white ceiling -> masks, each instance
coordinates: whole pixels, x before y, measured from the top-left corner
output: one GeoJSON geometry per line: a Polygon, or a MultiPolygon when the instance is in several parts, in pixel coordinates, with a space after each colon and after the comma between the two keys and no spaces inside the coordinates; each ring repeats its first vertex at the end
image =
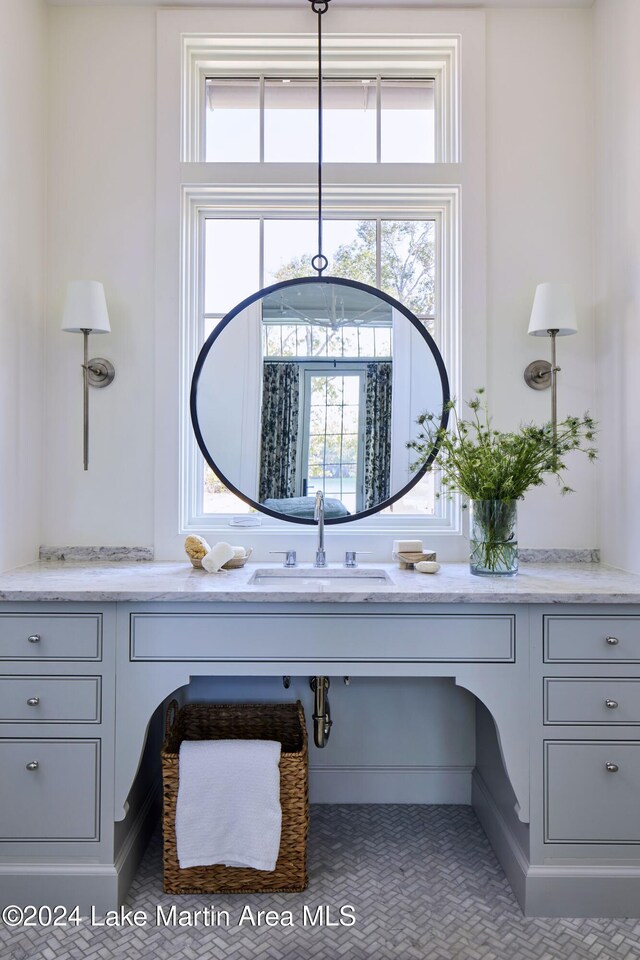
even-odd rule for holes
{"type": "MultiPolygon", "coordinates": [[[[334,6],[362,8],[371,7],[389,8],[398,7],[427,8],[481,7],[544,8],[557,7],[591,7],[595,0],[399,0],[334,0],[334,6]]],[[[63,6],[84,6],[113,5],[126,6],[211,7],[296,7],[301,5],[301,0],[48,0],[49,4],[63,6]]]]}

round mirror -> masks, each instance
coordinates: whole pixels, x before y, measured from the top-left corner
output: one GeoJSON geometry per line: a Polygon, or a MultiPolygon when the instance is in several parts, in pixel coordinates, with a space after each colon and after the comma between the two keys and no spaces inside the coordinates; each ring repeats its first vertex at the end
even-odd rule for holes
{"type": "Polygon", "coordinates": [[[447,426],[449,387],[443,360],[424,323],[389,295],[359,282],[333,277],[311,277],[281,282],[257,292],[230,311],[208,337],[197,360],[191,387],[191,416],[199,448],[216,476],[229,490],[263,513],[293,522],[313,524],[315,492],[324,491],[326,523],[339,523],[361,518],[390,506],[419,481],[435,456],[436,448],[419,471],[411,471],[412,456],[406,445],[417,433],[416,418],[426,410],[440,416],[442,426],[447,426]]]}

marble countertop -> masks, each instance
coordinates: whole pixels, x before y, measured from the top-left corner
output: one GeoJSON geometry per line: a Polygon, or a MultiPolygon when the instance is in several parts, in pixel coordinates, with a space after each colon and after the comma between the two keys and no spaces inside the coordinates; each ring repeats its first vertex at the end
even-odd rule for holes
{"type": "MultiPolygon", "coordinates": [[[[428,575],[402,570],[391,564],[361,564],[360,571],[385,569],[391,581],[378,586],[350,581],[337,586],[310,586],[304,583],[281,586],[257,586],[248,582],[257,569],[280,570],[278,563],[249,563],[243,569],[212,574],[193,569],[188,562],[103,562],[43,561],[0,573],[0,601],[128,601],[135,602],[180,601],[252,602],[411,603],[421,602],[436,603],[640,603],[640,577],[604,565],[586,563],[542,564],[522,563],[518,575],[513,578],[471,576],[467,563],[444,563],[436,575],[428,575]]],[[[330,564],[330,568],[340,569],[339,564],[330,564]]]]}

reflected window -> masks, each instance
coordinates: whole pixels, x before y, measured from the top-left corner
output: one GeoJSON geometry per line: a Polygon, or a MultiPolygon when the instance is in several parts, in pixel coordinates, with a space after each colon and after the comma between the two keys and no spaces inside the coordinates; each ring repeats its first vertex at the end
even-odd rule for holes
{"type": "MultiPolygon", "coordinates": [[[[364,478],[366,448],[361,427],[359,439],[343,427],[334,429],[340,416],[353,423],[353,404],[328,402],[330,398],[349,390],[354,376],[363,388],[366,363],[392,361],[394,349],[391,315],[370,316],[367,306],[357,314],[349,314],[350,306],[339,288],[330,302],[301,301],[301,292],[280,292],[277,300],[266,300],[261,307],[261,354],[264,361],[295,361],[301,365],[300,423],[298,465],[294,485],[297,496],[309,495],[321,486],[330,498],[334,492],[351,513],[367,508],[364,478]],[[309,362],[331,365],[361,362],[360,373],[330,377],[316,369],[316,391],[304,387],[309,362]],[[325,383],[324,391],[326,435],[319,431],[321,383],[325,383]]],[[[317,242],[317,223],[312,219],[267,217],[239,219],[207,217],[204,224],[205,254],[202,343],[230,308],[260,288],[289,279],[315,275],[310,264],[317,242]]],[[[412,310],[437,341],[436,306],[436,232],[434,220],[403,220],[387,218],[351,219],[326,219],[324,226],[324,247],[330,262],[326,274],[358,281],[383,290],[412,310]]],[[[205,514],[241,514],[252,509],[228,491],[208,467],[203,468],[203,509],[205,514]]],[[[434,515],[435,509],[434,479],[429,476],[389,509],[395,513],[434,515]]],[[[365,416],[365,400],[358,400],[358,416],[365,416]]]]}

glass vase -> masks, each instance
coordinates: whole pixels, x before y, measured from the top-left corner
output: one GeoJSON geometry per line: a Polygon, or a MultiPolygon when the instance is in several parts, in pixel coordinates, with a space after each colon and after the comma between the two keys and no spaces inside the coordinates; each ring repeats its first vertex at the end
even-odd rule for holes
{"type": "Polygon", "coordinates": [[[517,500],[476,500],[470,502],[470,568],[472,575],[513,576],[517,574],[518,568],[517,515],[517,500]]]}

